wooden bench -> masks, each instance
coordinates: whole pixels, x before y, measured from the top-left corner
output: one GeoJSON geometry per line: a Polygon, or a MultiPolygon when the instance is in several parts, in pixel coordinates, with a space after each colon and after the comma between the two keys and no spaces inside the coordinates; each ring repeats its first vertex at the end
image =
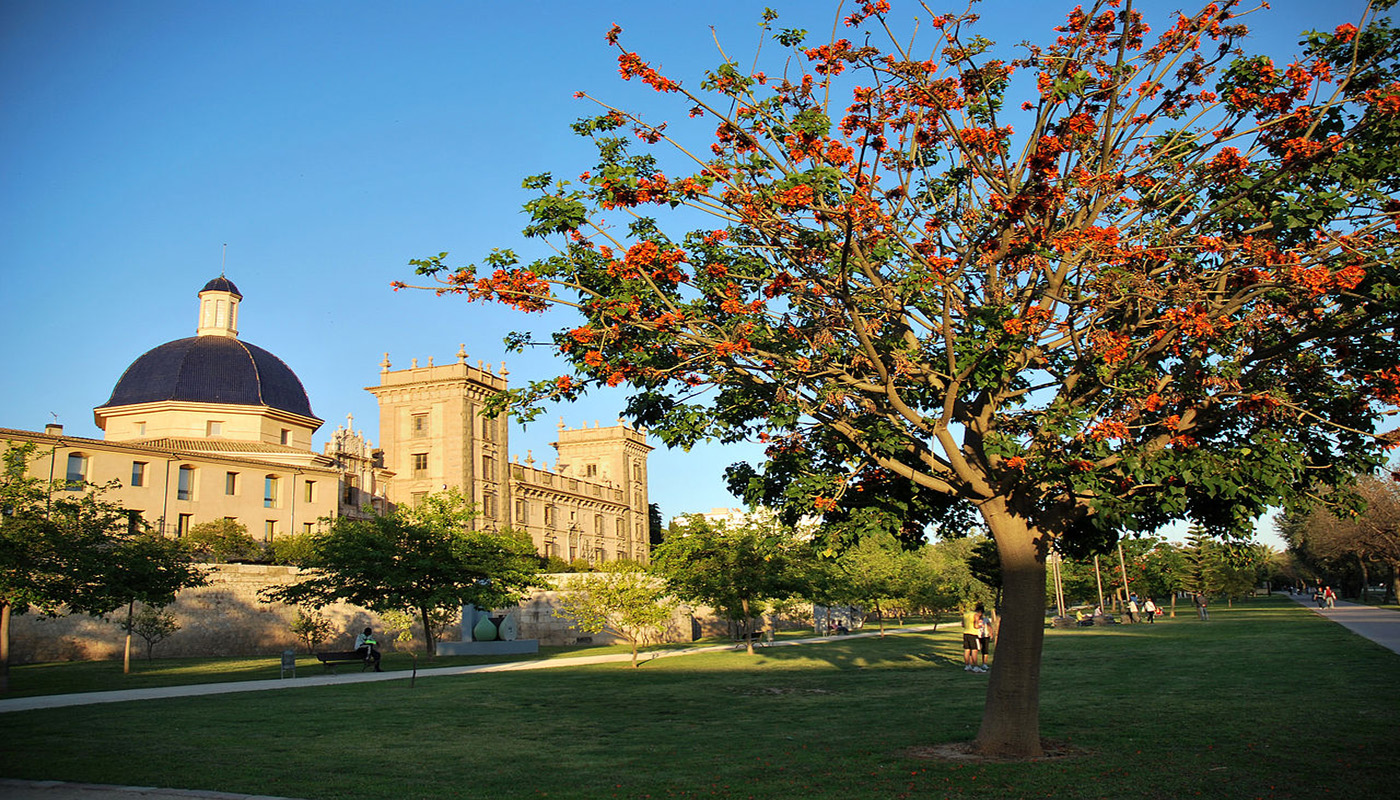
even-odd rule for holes
{"type": "Polygon", "coordinates": [[[343,664],[357,663],[361,665],[361,671],[371,668],[374,662],[371,656],[363,656],[357,651],[342,651],[340,652],[321,652],[315,653],[315,657],[323,664],[326,672],[334,673],[336,665],[343,664]]]}

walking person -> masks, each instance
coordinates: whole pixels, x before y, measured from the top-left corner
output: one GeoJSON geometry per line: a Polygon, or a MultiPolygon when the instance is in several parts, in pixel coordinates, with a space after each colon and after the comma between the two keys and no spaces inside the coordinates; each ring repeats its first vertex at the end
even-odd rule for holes
{"type": "Polygon", "coordinates": [[[1147,597],[1143,606],[1143,610],[1146,616],[1146,621],[1150,624],[1155,622],[1155,618],[1157,614],[1157,607],[1151,597],[1147,597]]]}
{"type": "Polygon", "coordinates": [[[1126,606],[1126,613],[1129,624],[1132,624],[1138,621],[1137,617],[1139,609],[1135,594],[1130,596],[1126,606]]]}
{"type": "Polygon", "coordinates": [[[1323,596],[1327,608],[1334,608],[1336,597],[1335,593],[1330,585],[1327,585],[1323,591],[1323,596]]]}

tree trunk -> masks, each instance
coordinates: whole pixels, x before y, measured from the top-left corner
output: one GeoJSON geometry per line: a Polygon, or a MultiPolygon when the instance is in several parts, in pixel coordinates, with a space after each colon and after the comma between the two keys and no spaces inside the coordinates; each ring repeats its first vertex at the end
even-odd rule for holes
{"type": "Polygon", "coordinates": [[[11,605],[7,602],[0,602],[0,693],[7,693],[9,686],[9,661],[11,605]]]}
{"type": "Polygon", "coordinates": [[[1391,588],[1390,599],[1400,603],[1400,561],[1391,563],[1391,588]]]}
{"type": "Polygon", "coordinates": [[[1001,619],[996,658],[992,665],[984,713],[974,746],[981,755],[1018,758],[1043,756],[1039,730],[1039,682],[1044,634],[1047,575],[1044,550],[1037,544],[1038,534],[1024,519],[1007,510],[1003,501],[994,500],[983,504],[982,512],[996,543],[1002,568],[1005,605],[1001,619]]]}
{"type": "Polygon", "coordinates": [[[752,633],[752,626],[750,616],[750,606],[749,599],[746,597],[741,599],[741,607],[743,612],[745,632],[746,652],[749,655],[754,655],[754,651],[752,633]]]}
{"type": "Polygon", "coordinates": [[[432,631],[429,622],[429,609],[426,607],[420,607],[419,611],[424,629],[424,636],[427,655],[429,659],[435,658],[435,643],[432,631]]]}
{"type": "MultiPolygon", "coordinates": [[[[129,674],[130,670],[130,662],[133,624],[134,620],[134,600],[129,601],[124,652],[124,659],[123,670],[124,674],[129,674]]],[[[148,662],[150,659],[150,647],[148,647],[148,662]]]]}
{"type": "Polygon", "coordinates": [[[1368,595],[1369,575],[1365,560],[1359,554],[1356,556],[1361,576],[1361,588],[1359,594],[1359,602],[1366,605],[1368,601],[1368,595]]]}

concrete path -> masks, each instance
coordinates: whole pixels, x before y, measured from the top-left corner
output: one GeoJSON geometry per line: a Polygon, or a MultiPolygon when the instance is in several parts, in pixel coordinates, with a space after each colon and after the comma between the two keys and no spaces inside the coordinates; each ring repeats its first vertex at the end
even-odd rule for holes
{"type": "MultiPolygon", "coordinates": [[[[289,679],[245,681],[79,693],[0,699],[0,713],[81,705],[165,698],[247,692],[411,679],[411,671],[388,671],[334,674],[320,674],[289,679]]],[[[558,668],[607,663],[630,662],[629,652],[603,655],[568,657],[477,665],[419,669],[416,674],[419,679],[433,677],[558,668]]],[[[755,643],[758,649],[828,643],[881,635],[876,631],[834,636],[781,640],[765,644],[755,643]]],[[[642,653],[638,658],[643,661],[736,649],[732,643],[674,650],[642,653]]],[[[930,625],[890,629],[889,635],[930,631],[935,627],[930,625]]]]}
{"type": "MultiPolygon", "coordinates": [[[[393,680],[409,680],[413,673],[404,671],[319,675],[289,679],[219,683],[4,699],[0,701],[0,713],[81,705],[179,697],[298,688],[393,680]]],[[[0,800],[289,800],[293,799],[204,791],[73,783],[58,781],[29,781],[0,779],[0,800]]],[[[556,668],[631,661],[628,653],[466,666],[420,669],[417,678],[556,668]]],[[[758,649],[828,643],[881,635],[877,631],[836,636],[783,640],[761,645],[758,649]]],[[[735,649],[735,645],[726,644],[641,654],[640,658],[647,661],[664,658],[735,649]]],[[[934,626],[912,626],[888,631],[890,635],[934,630],[934,626]]]]}
{"type": "Polygon", "coordinates": [[[1333,608],[1318,608],[1310,596],[1295,593],[1291,598],[1306,608],[1343,626],[1356,633],[1400,654],[1400,612],[1360,605],[1338,599],[1333,608]]]}

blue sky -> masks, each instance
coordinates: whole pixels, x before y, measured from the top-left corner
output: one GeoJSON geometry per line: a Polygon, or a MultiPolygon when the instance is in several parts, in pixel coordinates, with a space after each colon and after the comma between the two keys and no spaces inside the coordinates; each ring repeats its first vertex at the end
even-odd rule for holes
{"type": "MultiPolygon", "coordinates": [[[[0,1],[0,340],[7,344],[0,376],[0,427],[40,429],[56,415],[69,433],[100,438],[90,409],[104,402],[126,366],[147,349],[194,333],[197,290],[223,269],[243,292],[240,338],[275,352],[301,377],[323,426],[316,447],[348,414],[378,442],[376,406],[364,387],[375,383],[385,351],[397,368],[415,358],[448,361],[463,342],[472,360],[506,361],[514,384],[563,372],[546,350],[507,357],[500,342],[506,330],[558,328],[565,317],[522,317],[507,310],[390,289],[390,281],[412,278],[408,259],[450,250],[456,262],[475,260],[494,246],[534,252],[520,237],[523,176],[545,171],[571,177],[593,164],[586,143],[570,134],[567,124],[596,108],[572,96],[580,89],[630,107],[652,107],[651,90],[621,82],[603,35],[614,21],[624,27],[623,41],[672,77],[692,84],[718,60],[716,37],[731,56],[747,64],[759,40],[757,23],[765,5],[781,13],[778,26],[830,31],[836,3],[782,0],[680,3],[547,0],[532,3],[410,2],[67,0],[63,2],[0,1]]],[[[659,450],[652,455],[652,497],[666,516],[738,504],[723,487],[722,468],[759,452],[753,447],[707,446],[685,453],[659,450]]],[[[1357,21],[1365,4],[1357,0],[1280,0],[1254,23],[1259,49],[1289,55],[1299,30],[1357,21]]],[[[1044,41],[1072,4],[991,0],[980,6],[983,34],[999,42],[1044,41]]],[[[512,436],[512,453],[554,460],[550,442],[560,415],[571,425],[614,420],[624,398],[613,392],[559,408],[512,436]]],[[[1181,2],[1137,2],[1154,22],[1181,2]]],[[[684,110],[656,108],[651,118],[682,117],[684,110]]],[[[896,0],[896,14],[918,10],[896,0]]]]}

